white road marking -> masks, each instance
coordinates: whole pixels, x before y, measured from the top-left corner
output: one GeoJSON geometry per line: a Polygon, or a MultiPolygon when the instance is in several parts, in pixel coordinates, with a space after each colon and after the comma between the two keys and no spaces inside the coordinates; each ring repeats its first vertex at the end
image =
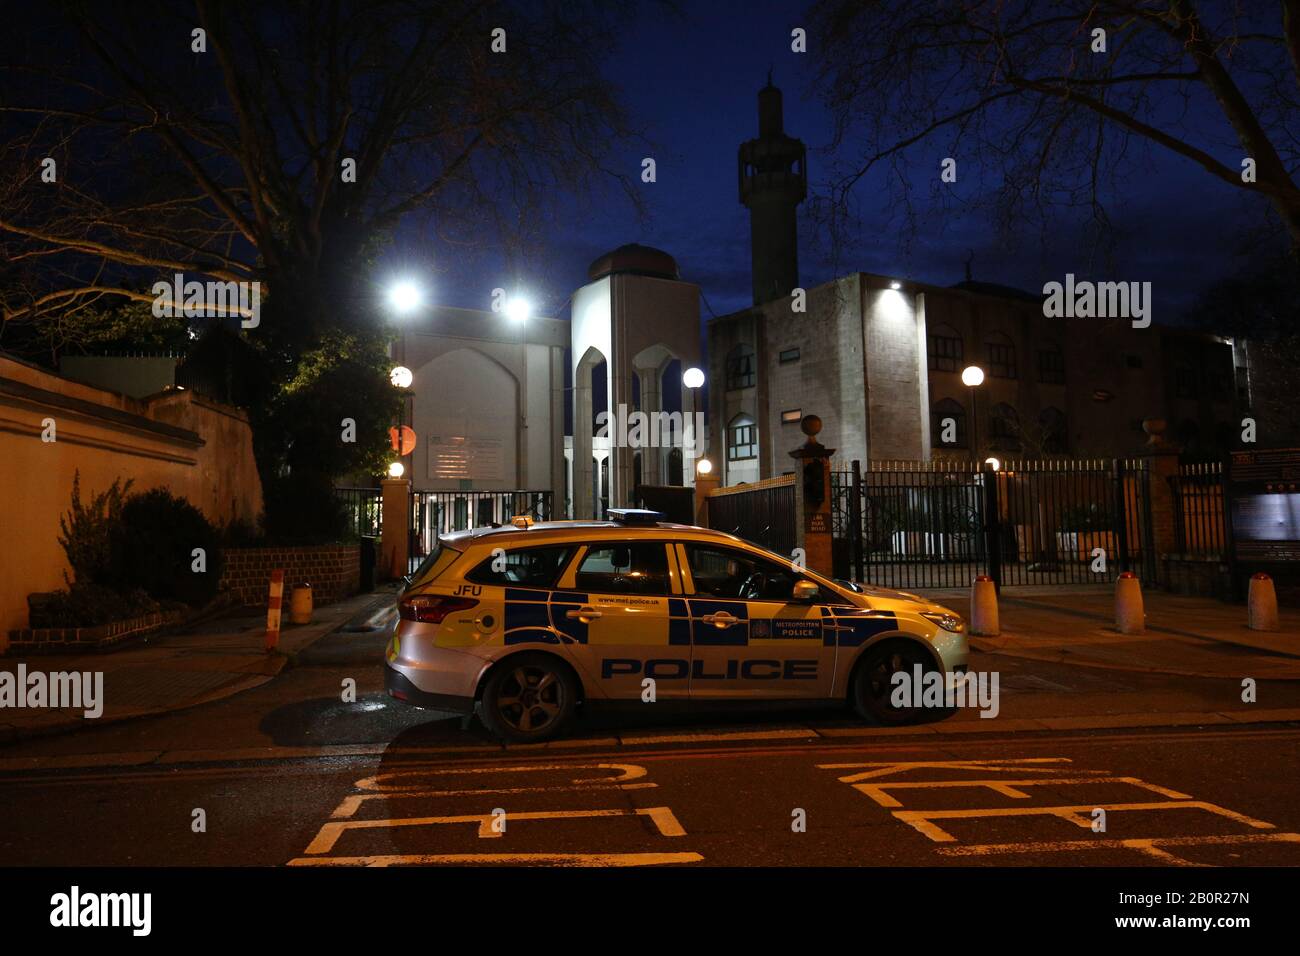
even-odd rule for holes
{"type": "MultiPolygon", "coordinates": [[[[306,853],[328,853],[346,830],[371,830],[383,827],[408,827],[429,826],[442,823],[478,823],[478,838],[490,840],[505,835],[492,826],[499,817],[490,813],[472,813],[459,816],[433,817],[413,817],[391,820],[349,820],[331,821],[321,826],[320,831],[307,847],[306,853]]],[[[540,810],[506,814],[506,819],[510,824],[522,820],[560,820],[595,817],[649,817],[659,829],[660,834],[667,837],[685,836],[686,832],[668,807],[638,807],[630,810],[540,810]]]]}
{"type": "Polygon", "coordinates": [[[592,867],[622,867],[663,865],[702,862],[703,856],[694,852],[645,852],[641,853],[546,853],[384,855],[374,856],[297,858],[289,861],[290,866],[354,866],[383,867],[394,865],[543,864],[559,866],[592,867]]]}
{"type": "Polygon", "coordinates": [[[920,790],[983,787],[1013,799],[1030,799],[1030,794],[1023,792],[1018,788],[1035,786],[1116,783],[1124,783],[1177,800],[1193,800],[1191,796],[1128,776],[1086,776],[1067,778],[1045,778],[1014,780],[911,781],[898,781],[872,784],[856,783],[853,788],[869,796],[883,807],[902,807],[902,802],[884,791],[888,790],[920,790]]]}
{"type": "Polygon", "coordinates": [[[1070,806],[907,811],[893,811],[893,815],[936,842],[955,842],[957,838],[935,824],[935,820],[989,818],[1023,816],[1054,816],[1090,830],[1092,823],[1091,815],[1094,810],[1121,811],[1200,809],[1258,829],[1274,829],[1276,825],[1246,816],[1206,802],[1190,800],[1146,803],[1102,803],[1070,806]]]}

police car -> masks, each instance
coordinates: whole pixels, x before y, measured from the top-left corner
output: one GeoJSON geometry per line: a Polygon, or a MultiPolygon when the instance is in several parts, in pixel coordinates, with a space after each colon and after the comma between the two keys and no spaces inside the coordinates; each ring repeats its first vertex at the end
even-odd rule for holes
{"type": "Polygon", "coordinates": [[[863,717],[894,725],[916,719],[919,710],[893,706],[891,676],[897,672],[965,672],[968,652],[965,623],[956,613],[917,596],[835,582],[775,554],[719,531],[664,522],[655,512],[611,508],[610,520],[535,523],[520,517],[507,526],[474,529],[441,537],[400,596],[398,625],[386,651],[386,686],[390,696],[420,707],[473,713],[477,704],[482,720],[496,735],[510,741],[540,741],[561,734],[581,701],[837,701],[851,703],[863,717]]]}

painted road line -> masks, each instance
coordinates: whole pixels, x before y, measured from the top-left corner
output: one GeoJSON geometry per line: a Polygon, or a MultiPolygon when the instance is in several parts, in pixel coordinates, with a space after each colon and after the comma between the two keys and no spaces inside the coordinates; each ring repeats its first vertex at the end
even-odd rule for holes
{"type": "Polygon", "coordinates": [[[1019,788],[1037,786],[1124,783],[1177,800],[1187,801],[1194,799],[1189,795],[1145,782],[1138,778],[1129,776],[1084,776],[1069,778],[1044,778],[1017,780],[910,781],[897,781],[871,784],[865,783],[854,784],[854,788],[870,797],[881,806],[893,808],[903,806],[898,799],[885,792],[889,790],[925,790],[959,788],[984,787],[1011,799],[1029,799],[1030,795],[1019,788]]]}
{"type": "Polygon", "coordinates": [[[935,842],[956,842],[957,838],[935,824],[935,820],[997,818],[1023,816],[1052,816],[1065,820],[1085,829],[1090,829],[1092,825],[1091,815],[1095,810],[1120,811],[1199,809],[1233,820],[1257,829],[1274,829],[1276,825],[1249,817],[1203,801],[1172,801],[1148,803],[1103,803],[1069,806],[980,809],[893,811],[893,816],[906,823],[935,842]]]}
{"type": "Polygon", "coordinates": [[[668,865],[700,862],[704,859],[702,855],[692,852],[664,853],[645,852],[641,853],[543,853],[402,855],[296,858],[287,863],[291,866],[356,866],[383,867],[395,865],[537,864],[583,867],[622,867],[668,865]]]}
{"type": "Polygon", "coordinates": [[[568,771],[588,769],[615,770],[619,773],[607,776],[587,778],[575,778],[571,783],[578,784],[586,782],[625,783],[646,776],[647,770],[640,765],[616,763],[553,764],[531,764],[500,767],[491,766],[466,768],[454,767],[407,769],[380,774],[357,781],[354,786],[358,789],[379,791],[384,790],[419,789],[425,785],[412,785],[407,788],[390,785],[384,781],[399,777],[465,775],[552,771],[568,771]]]}
{"type": "Polygon", "coordinates": [[[817,732],[810,728],[776,730],[714,733],[689,733],[647,736],[620,736],[621,744],[625,746],[661,743],[688,742],[802,739],[814,738],[818,736],[817,732]]]}
{"type": "MultiPolygon", "coordinates": [[[[502,815],[486,814],[372,820],[347,820],[326,822],[306,850],[306,854],[324,854],[331,850],[344,831],[352,830],[467,823],[478,823],[478,837],[487,839],[499,838],[505,834],[494,827],[502,815]]],[[[505,821],[569,819],[613,817],[647,817],[654,822],[663,836],[670,837],[686,836],[685,831],[667,806],[651,808],[537,811],[504,814],[505,821]]]]}
{"type": "Polygon", "coordinates": [[[610,737],[606,738],[594,738],[567,740],[563,739],[537,743],[507,743],[503,745],[505,750],[511,751],[545,750],[562,749],[577,749],[604,746],[617,746],[619,742],[617,737],[610,737]]]}
{"type": "Polygon", "coordinates": [[[938,854],[949,857],[977,857],[1025,853],[1071,852],[1078,850],[1119,849],[1132,849],[1154,857],[1164,862],[1182,866],[1199,866],[1166,851],[1163,847],[1208,846],[1271,843],[1300,843],[1300,833],[1280,832],[1134,839],[1101,838],[1094,840],[1077,840],[975,845],[936,848],[938,854]]]}
{"type": "MultiPolygon", "coordinates": [[[[974,770],[997,772],[1053,773],[1062,768],[1058,765],[1072,763],[1071,759],[1062,757],[1038,757],[1034,758],[998,758],[979,760],[889,761],[818,764],[816,769],[847,769],[874,768],[854,774],[838,777],[840,782],[851,783],[888,776],[895,773],[921,769],[974,770]],[[1055,766],[1028,766],[1035,764],[1050,764],[1055,766]]],[[[1080,772],[1101,774],[1109,771],[1082,771],[1080,772]]]]}
{"type": "Polygon", "coordinates": [[[631,790],[656,788],[658,784],[651,782],[629,784],[586,784],[550,787],[526,787],[486,789],[439,790],[382,792],[351,795],[344,798],[331,814],[332,819],[351,818],[366,801],[378,799],[387,800],[403,798],[445,798],[463,796],[496,795],[517,795],[526,793],[631,790]]]}

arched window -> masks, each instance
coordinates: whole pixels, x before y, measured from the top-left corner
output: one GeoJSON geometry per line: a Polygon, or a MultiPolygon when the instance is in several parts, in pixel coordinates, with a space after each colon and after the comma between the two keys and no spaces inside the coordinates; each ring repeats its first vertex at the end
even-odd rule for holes
{"type": "Polygon", "coordinates": [[[958,372],[962,369],[964,360],[964,345],[960,333],[948,326],[941,325],[936,327],[927,335],[927,359],[929,369],[935,371],[958,372]]]}
{"type": "Polygon", "coordinates": [[[755,354],[753,348],[747,344],[743,343],[737,345],[728,353],[725,371],[725,386],[727,390],[742,389],[753,387],[755,383],[755,354]]]}
{"type": "Polygon", "coordinates": [[[993,406],[990,415],[990,435],[989,444],[991,449],[1007,452],[1017,452],[1021,449],[1019,420],[1018,414],[1014,408],[1003,402],[993,406]]]}
{"type": "Polygon", "coordinates": [[[985,340],[986,361],[987,365],[986,371],[989,376],[997,378],[1014,379],[1018,377],[1015,347],[1010,338],[1004,334],[994,333],[985,340]]]}
{"type": "Polygon", "coordinates": [[[729,461],[739,461],[757,458],[758,439],[756,426],[751,416],[742,413],[734,417],[729,424],[727,430],[727,453],[729,461]]]}
{"type": "Polygon", "coordinates": [[[931,410],[931,447],[966,448],[968,443],[965,406],[951,398],[945,398],[935,403],[931,410]]]}
{"type": "Polygon", "coordinates": [[[1038,418],[1039,427],[1042,435],[1042,450],[1045,455],[1062,455],[1066,453],[1068,448],[1068,438],[1067,421],[1064,412],[1054,407],[1046,407],[1040,412],[1038,418]]]}

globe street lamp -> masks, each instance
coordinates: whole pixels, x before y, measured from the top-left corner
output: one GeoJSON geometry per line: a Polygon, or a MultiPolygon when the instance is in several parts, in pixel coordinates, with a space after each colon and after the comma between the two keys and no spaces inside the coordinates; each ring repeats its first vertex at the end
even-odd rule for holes
{"type": "Polygon", "coordinates": [[[984,382],[985,374],[982,368],[973,365],[965,368],[961,374],[961,381],[970,389],[972,420],[972,439],[970,451],[973,458],[978,461],[978,417],[976,388],[984,382]]]}

